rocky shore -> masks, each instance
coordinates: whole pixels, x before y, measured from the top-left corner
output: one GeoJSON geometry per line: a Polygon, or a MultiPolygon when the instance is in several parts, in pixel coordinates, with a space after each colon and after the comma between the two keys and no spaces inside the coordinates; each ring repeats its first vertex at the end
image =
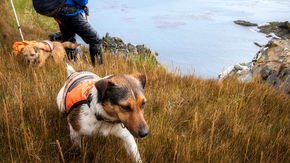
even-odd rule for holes
{"type": "Polygon", "coordinates": [[[150,49],[144,46],[146,45],[142,44],[144,45],[135,45],[131,43],[126,43],[120,38],[111,36],[107,33],[102,39],[102,41],[103,47],[105,51],[109,52],[114,55],[118,55],[122,56],[127,57],[130,55],[140,56],[145,57],[150,57],[155,59],[157,64],[157,62],[156,56],[159,54],[150,49]]]}
{"type": "Polygon", "coordinates": [[[234,23],[239,25],[246,26],[250,26],[248,27],[253,26],[258,26],[258,24],[249,22],[250,21],[241,20],[237,20],[235,21],[234,22],[234,23]]]}
{"type": "MultiPolygon", "coordinates": [[[[264,33],[268,36],[266,37],[271,37],[271,40],[265,45],[258,45],[262,47],[260,49],[251,62],[247,63],[238,64],[230,67],[219,75],[219,79],[222,80],[230,76],[237,76],[242,81],[248,81],[252,79],[256,75],[260,76],[262,80],[268,83],[278,90],[282,91],[290,95],[290,39],[290,26],[289,22],[271,22],[271,23],[256,27],[260,30],[258,31],[264,33]]],[[[235,21],[236,24],[247,26],[252,26],[253,23],[245,21],[235,21]]]]}
{"type": "Polygon", "coordinates": [[[267,37],[272,37],[274,33],[276,36],[276,38],[281,39],[290,39],[290,24],[287,20],[286,22],[271,22],[265,25],[258,26],[259,32],[261,32],[267,34],[267,37]]]}
{"type": "Polygon", "coordinates": [[[266,34],[267,37],[271,37],[281,39],[290,39],[290,24],[288,21],[282,22],[270,22],[264,25],[260,25],[260,27],[258,24],[243,20],[237,20],[233,23],[243,26],[248,27],[257,27],[258,31],[262,33],[266,34]]]}

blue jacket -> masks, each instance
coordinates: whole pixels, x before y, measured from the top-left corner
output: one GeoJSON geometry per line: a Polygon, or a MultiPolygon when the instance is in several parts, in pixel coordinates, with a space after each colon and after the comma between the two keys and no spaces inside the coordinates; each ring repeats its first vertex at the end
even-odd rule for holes
{"type": "Polygon", "coordinates": [[[69,6],[72,6],[77,7],[78,10],[76,12],[68,14],[65,15],[68,16],[74,16],[78,14],[82,14],[84,13],[84,9],[83,11],[82,6],[86,6],[88,2],[88,0],[66,0],[65,4],[69,6]]]}

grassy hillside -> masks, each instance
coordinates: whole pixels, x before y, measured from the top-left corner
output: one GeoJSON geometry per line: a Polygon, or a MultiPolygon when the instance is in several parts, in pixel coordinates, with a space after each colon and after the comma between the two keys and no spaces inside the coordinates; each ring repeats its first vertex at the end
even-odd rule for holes
{"type": "MultiPolygon", "coordinates": [[[[196,78],[192,75],[182,76],[177,73],[169,73],[157,66],[133,59],[126,60],[118,57],[113,57],[108,54],[105,58],[105,65],[92,68],[86,60],[72,65],[78,70],[90,70],[101,76],[119,73],[128,73],[139,71],[147,74],[148,82],[145,91],[148,102],[145,113],[145,117],[150,127],[150,133],[146,138],[137,140],[141,155],[144,162],[290,162],[290,99],[287,95],[277,92],[267,85],[263,84],[258,80],[245,84],[240,83],[233,79],[229,79],[220,84],[214,80],[205,80],[196,78]]],[[[25,65],[19,58],[12,56],[7,48],[0,48],[0,162],[61,162],[61,152],[66,162],[86,162],[90,161],[99,162],[127,162],[131,161],[118,139],[113,137],[106,138],[98,137],[83,137],[82,155],[73,157],[66,152],[71,145],[66,117],[58,111],[55,101],[56,96],[66,77],[65,65],[56,65],[51,61],[42,68],[25,65]]],[[[43,24],[31,23],[30,29],[40,32],[31,33],[28,38],[45,37],[49,28],[43,24]]],[[[17,39],[17,35],[6,40],[5,44],[10,44],[9,40],[17,39]]],[[[6,20],[1,19],[0,29],[6,20]]],[[[13,30],[9,27],[5,27],[6,31],[13,30]]],[[[34,13],[30,17],[37,17],[34,13]]],[[[2,29],[0,35],[5,34],[2,29]]]]}
{"type": "MultiPolygon", "coordinates": [[[[148,84],[145,89],[148,101],[145,116],[150,126],[151,131],[149,136],[142,140],[137,140],[143,159],[147,162],[160,162],[225,161],[241,162],[246,161],[289,162],[289,132],[290,126],[289,113],[290,103],[288,96],[276,92],[267,86],[256,82],[245,84],[241,84],[234,80],[229,80],[219,85],[216,81],[196,79],[192,76],[182,77],[178,75],[169,74],[157,67],[135,62],[131,60],[107,56],[105,61],[106,65],[93,68],[84,62],[72,65],[78,70],[83,69],[92,71],[101,76],[118,73],[130,73],[134,71],[138,71],[146,73],[148,77],[148,84]]],[[[65,80],[65,65],[48,64],[44,67],[39,69],[32,66],[26,66],[8,53],[2,51],[0,55],[0,93],[1,107],[0,118],[1,160],[5,162],[36,161],[60,161],[60,152],[55,141],[59,141],[64,153],[70,146],[68,127],[64,116],[59,112],[55,103],[56,94],[65,80]]],[[[75,159],[68,155],[65,160],[86,161],[113,162],[117,161],[128,162],[128,158],[118,139],[112,138],[104,139],[100,137],[91,138],[85,137],[84,141],[83,154],[75,159]]]]}

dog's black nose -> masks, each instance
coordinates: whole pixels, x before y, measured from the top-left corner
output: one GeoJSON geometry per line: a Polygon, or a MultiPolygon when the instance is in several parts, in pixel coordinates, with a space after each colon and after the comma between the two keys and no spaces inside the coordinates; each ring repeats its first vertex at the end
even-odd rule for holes
{"type": "Polygon", "coordinates": [[[142,138],[148,135],[149,131],[150,130],[146,127],[143,127],[143,128],[139,130],[138,134],[140,138],[142,138]]]}

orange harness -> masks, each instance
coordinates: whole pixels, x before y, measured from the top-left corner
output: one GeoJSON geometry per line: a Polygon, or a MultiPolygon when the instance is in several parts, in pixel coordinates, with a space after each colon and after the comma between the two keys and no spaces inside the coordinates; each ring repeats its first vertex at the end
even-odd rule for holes
{"type": "MultiPolygon", "coordinates": [[[[64,90],[63,99],[64,97],[62,104],[65,108],[65,113],[68,115],[71,111],[74,108],[82,104],[88,104],[90,107],[90,103],[92,99],[91,95],[93,86],[97,81],[101,79],[101,78],[94,74],[86,71],[82,71],[80,72],[75,72],[69,76],[65,85],[64,90]]],[[[98,121],[103,121],[109,123],[115,124],[120,123],[123,128],[126,128],[120,120],[111,120],[104,117],[99,114],[95,113],[95,116],[98,121]]],[[[110,77],[109,75],[107,78],[110,77]]]]}
{"type": "Polygon", "coordinates": [[[65,85],[64,93],[63,98],[64,96],[64,103],[65,111],[68,115],[72,109],[82,104],[88,104],[88,106],[92,99],[91,98],[92,89],[94,85],[100,78],[96,75],[85,71],[80,71],[82,72],[76,72],[72,74],[69,76],[65,85]]]}

